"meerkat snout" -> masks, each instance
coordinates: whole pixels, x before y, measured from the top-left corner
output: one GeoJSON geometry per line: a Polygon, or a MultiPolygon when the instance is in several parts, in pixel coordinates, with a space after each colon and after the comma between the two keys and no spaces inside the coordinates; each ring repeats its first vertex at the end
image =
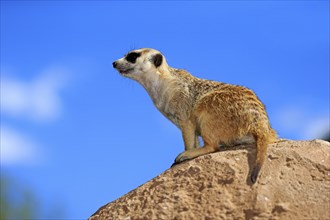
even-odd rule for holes
{"type": "MultiPolygon", "coordinates": [[[[153,49],[149,49],[145,49],[135,50],[128,53],[123,57],[113,62],[112,65],[121,75],[138,81],[142,78],[148,76],[146,75],[161,74],[157,69],[166,67],[166,60],[160,52],[153,49]]],[[[153,76],[149,76],[149,78],[151,77],[153,76]]]]}

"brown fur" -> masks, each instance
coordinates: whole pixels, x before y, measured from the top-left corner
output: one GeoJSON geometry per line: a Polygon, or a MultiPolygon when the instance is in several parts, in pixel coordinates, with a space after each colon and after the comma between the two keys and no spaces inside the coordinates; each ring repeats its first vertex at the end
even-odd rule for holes
{"type": "Polygon", "coordinates": [[[134,51],[141,53],[141,57],[138,58],[134,64],[129,63],[123,58],[115,62],[117,70],[134,69],[128,74],[124,75],[139,82],[148,92],[158,110],[181,129],[184,142],[185,150],[175,159],[175,163],[179,163],[186,160],[217,151],[220,144],[227,145],[234,145],[247,137],[253,138],[256,142],[256,147],[257,151],[255,165],[251,174],[251,181],[255,183],[259,172],[265,160],[267,153],[267,146],[277,139],[276,132],[271,128],[265,108],[254,92],[244,87],[207,80],[201,79],[193,76],[185,70],[172,68],[168,66],[164,57],[161,65],[157,68],[147,63],[155,55],[161,52],[147,48],[134,51]],[[204,146],[200,147],[198,139],[199,135],[203,138],[204,146]]]}

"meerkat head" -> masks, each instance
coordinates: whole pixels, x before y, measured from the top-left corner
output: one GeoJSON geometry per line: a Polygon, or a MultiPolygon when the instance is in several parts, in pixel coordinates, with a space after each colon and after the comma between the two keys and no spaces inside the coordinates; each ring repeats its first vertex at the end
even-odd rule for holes
{"type": "Polygon", "coordinates": [[[163,55],[158,51],[153,49],[147,48],[141,48],[143,49],[134,50],[127,53],[124,57],[113,62],[113,67],[118,70],[119,73],[124,76],[129,78],[138,79],[144,75],[149,74],[160,74],[162,67],[167,66],[166,61],[163,55]]]}

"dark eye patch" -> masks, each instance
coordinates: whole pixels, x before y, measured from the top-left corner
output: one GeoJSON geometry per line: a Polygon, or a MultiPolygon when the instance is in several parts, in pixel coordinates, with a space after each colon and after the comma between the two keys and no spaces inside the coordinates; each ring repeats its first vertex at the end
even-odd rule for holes
{"type": "Polygon", "coordinates": [[[132,52],[130,53],[126,56],[126,59],[128,62],[135,63],[137,58],[141,56],[141,54],[140,53],[132,52]]]}

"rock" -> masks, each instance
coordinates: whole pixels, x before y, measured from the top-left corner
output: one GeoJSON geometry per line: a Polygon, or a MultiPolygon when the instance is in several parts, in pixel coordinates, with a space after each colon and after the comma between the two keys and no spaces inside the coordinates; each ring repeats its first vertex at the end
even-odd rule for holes
{"type": "Polygon", "coordinates": [[[252,185],[249,179],[249,173],[254,161],[255,149],[254,145],[243,146],[225,149],[219,152],[199,157],[195,159],[173,167],[155,178],[118,199],[102,207],[88,219],[90,220],[109,219],[123,219],[127,220],[142,219],[244,219],[330,219],[330,142],[318,140],[308,141],[295,141],[283,140],[268,147],[268,158],[263,167],[260,175],[256,184],[252,185]]]}

